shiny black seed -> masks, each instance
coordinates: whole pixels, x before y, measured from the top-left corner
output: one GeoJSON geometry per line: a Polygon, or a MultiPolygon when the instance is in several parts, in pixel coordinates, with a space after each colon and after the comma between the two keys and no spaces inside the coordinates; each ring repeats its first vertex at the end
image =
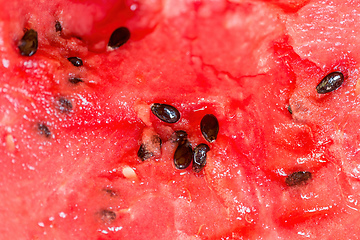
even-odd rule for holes
{"type": "Polygon", "coordinates": [[[38,129],[38,133],[41,135],[46,136],[44,137],[49,138],[51,137],[51,133],[48,127],[43,123],[38,123],[37,127],[38,129]]]}
{"type": "Polygon", "coordinates": [[[299,185],[304,183],[308,180],[311,179],[312,175],[311,172],[305,171],[298,171],[300,172],[295,172],[287,176],[287,178],[285,180],[286,185],[291,186],[299,185]]]}
{"type": "Polygon", "coordinates": [[[108,45],[110,47],[114,49],[118,48],[127,42],[130,38],[130,32],[128,28],[124,27],[119,27],[121,28],[117,28],[112,34],[109,40],[108,45]]]}
{"type": "Polygon", "coordinates": [[[140,147],[137,153],[137,155],[140,159],[140,160],[144,161],[156,155],[155,154],[155,153],[150,150],[153,149],[161,149],[162,142],[160,137],[158,135],[154,135],[151,139],[151,142],[147,142],[147,144],[144,143],[140,145],[140,147]]]}
{"type": "Polygon", "coordinates": [[[60,22],[58,20],[57,22],[56,20],[55,25],[56,32],[62,31],[62,27],[60,22]]]}
{"type": "Polygon", "coordinates": [[[287,109],[291,115],[293,113],[290,105],[288,105],[287,109]]]}
{"type": "Polygon", "coordinates": [[[190,142],[186,140],[185,143],[181,144],[178,145],[174,154],[174,164],[176,168],[180,169],[184,169],[188,167],[191,163],[193,158],[193,151],[190,142]]]}
{"type": "Polygon", "coordinates": [[[74,78],[76,77],[72,78],[69,78],[69,82],[73,84],[77,84],[81,82],[83,82],[83,80],[79,78],[74,78]]]}
{"type": "Polygon", "coordinates": [[[185,131],[181,130],[177,130],[179,131],[175,131],[175,132],[172,136],[171,138],[172,142],[180,144],[183,144],[187,139],[188,135],[185,131]]]}
{"type": "Polygon", "coordinates": [[[211,143],[217,139],[217,137],[219,130],[219,124],[217,119],[214,115],[210,114],[206,114],[202,119],[200,125],[200,127],[202,134],[207,141],[211,143]]]}
{"type": "Polygon", "coordinates": [[[324,77],[321,82],[317,85],[316,89],[319,94],[323,94],[334,91],[335,90],[341,86],[344,81],[344,75],[340,72],[332,72],[324,77]]]}
{"type": "Polygon", "coordinates": [[[200,144],[194,149],[193,162],[193,166],[192,164],[193,170],[193,171],[198,173],[199,172],[205,167],[206,163],[207,153],[210,149],[208,145],[206,144],[200,144]]]}
{"type": "Polygon", "coordinates": [[[22,56],[31,56],[36,53],[36,52],[38,48],[38,35],[36,31],[32,29],[28,30],[27,30],[22,38],[19,42],[18,47],[22,56]]]}
{"type": "Polygon", "coordinates": [[[58,98],[57,103],[57,109],[62,113],[67,113],[71,112],[72,108],[73,110],[73,106],[71,102],[71,101],[63,97],[59,97],[61,98],[58,98]]]}
{"type": "Polygon", "coordinates": [[[153,105],[152,103],[151,109],[152,113],[161,120],[167,123],[176,123],[180,118],[180,114],[178,110],[174,107],[170,105],[166,104],[154,103],[153,105]]]}
{"type": "Polygon", "coordinates": [[[104,223],[108,223],[108,224],[113,222],[116,218],[116,213],[113,211],[105,209],[104,209],[100,211],[100,215],[101,219],[104,223]]]}
{"type": "Polygon", "coordinates": [[[81,59],[77,57],[71,57],[67,58],[74,66],[79,67],[83,65],[83,63],[81,59]]]}

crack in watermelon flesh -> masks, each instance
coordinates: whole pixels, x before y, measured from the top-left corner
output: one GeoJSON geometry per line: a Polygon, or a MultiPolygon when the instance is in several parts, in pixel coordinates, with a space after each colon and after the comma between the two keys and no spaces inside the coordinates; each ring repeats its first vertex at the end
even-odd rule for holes
{"type": "Polygon", "coordinates": [[[359,221],[360,182],[359,87],[358,29],[360,6],[356,1],[278,0],[241,1],[233,0],[130,0],[8,1],[0,0],[0,201],[0,239],[298,239],[357,239],[360,232],[359,221]],[[181,171],[174,166],[174,153],[179,143],[174,140],[174,132],[184,130],[193,149],[202,142],[209,145],[205,168],[197,174],[191,166],[181,171]],[[166,103],[180,111],[180,120],[172,125],[159,120],[151,111],[152,103],[166,103]],[[341,87],[327,94],[317,94],[316,87],[327,74],[336,71],[342,72],[346,78],[341,87]],[[219,123],[219,133],[215,142],[207,143],[200,129],[201,119],[207,114],[215,115],[219,123]],[[38,33],[38,48],[33,56],[21,56],[17,43],[30,28],[38,33]],[[125,44],[114,50],[107,46],[111,35],[118,27],[126,27],[132,35],[125,44]],[[311,172],[310,179],[299,180],[295,186],[287,186],[287,177],[296,172],[311,172]],[[81,58],[82,64],[74,64],[69,59],[81,58]],[[145,157],[139,159],[140,145],[145,157]]]}

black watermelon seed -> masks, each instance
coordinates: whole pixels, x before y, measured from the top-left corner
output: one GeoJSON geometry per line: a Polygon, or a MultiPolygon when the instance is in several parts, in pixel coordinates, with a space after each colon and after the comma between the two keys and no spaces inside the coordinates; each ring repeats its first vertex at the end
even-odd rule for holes
{"type": "Polygon", "coordinates": [[[335,90],[341,86],[344,81],[344,75],[340,72],[332,72],[325,76],[322,80],[317,86],[316,89],[319,94],[323,94],[334,91],[335,90]]]}
{"type": "Polygon", "coordinates": [[[153,105],[152,103],[151,109],[152,113],[161,120],[167,123],[176,123],[180,118],[180,114],[178,110],[174,107],[170,105],[166,104],[154,103],[153,105]]]}
{"type": "Polygon", "coordinates": [[[211,143],[217,139],[217,137],[219,130],[219,124],[217,118],[212,114],[206,114],[202,119],[200,125],[200,127],[202,134],[207,141],[211,143]]]}
{"type": "Polygon", "coordinates": [[[193,166],[193,171],[198,173],[199,172],[205,167],[206,163],[207,153],[210,149],[208,145],[201,143],[203,144],[199,144],[194,150],[193,163],[192,168],[193,166]]]}
{"type": "Polygon", "coordinates": [[[187,132],[186,132],[182,130],[177,130],[179,131],[175,131],[175,132],[171,138],[172,142],[180,144],[183,144],[187,139],[188,135],[187,132]]]}
{"type": "Polygon", "coordinates": [[[295,172],[287,176],[287,178],[285,180],[286,185],[290,186],[294,186],[299,185],[304,183],[308,180],[311,179],[312,175],[311,172],[305,171],[298,171],[300,172],[295,172]]]}
{"type": "Polygon", "coordinates": [[[22,56],[31,56],[35,54],[38,48],[38,35],[36,31],[32,29],[28,29],[30,30],[27,30],[22,38],[19,42],[18,47],[22,56]]]}
{"type": "Polygon", "coordinates": [[[55,25],[56,32],[62,31],[62,27],[60,22],[58,20],[57,22],[56,20],[55,25]]]}
{"type": "Polygon", "coordinates": [[[60,97],[57,101],[57,109],[62,113],[70,113],[72,111],[73,107],[73,106],[70,100],[67,99],[63,97],[60,97]]]}
{"type": "Polygon", "coordinates": [[[76,57],[71,57],[67,58],[74,66],[79,67],[83,65],[83,62],[80,58],[76,57]]]}
{"type": "Polygon", "coordinates": [[[121,28],[117,28],[112,34],[109,40],[108,45],[110,47],[114,49],[118,48],[127,42],[130,38],[130,32],[128,28],[124,27],[119,27],[121,28]]]}
{"type": "Polygon", "coordinates": [[[51,136],[51,132],[47,126],[45,125],[47,124],[42,123],[38,123],[37,127],[38,129],[38,133],[41,135],[45,136],[46,138],[50,138],[51,136]]]}
{"type": "Polygon", "coordinates": [[[116,218],[116,213],[113,211],[105,209],[104,209],[100,211],[101,220],[105,223],[112,223],[116,218]]]}
{"type": "Polygon", "coordinates": [[[290,114],[292,114],[293,113],[290,105],[288,105],[287,109],[290,114]]]}
{"type": "Polygon", "coordinates": [[[184,169],[188,167],[191,163],[193,158],[193,151],[190,142],[186,140],[185,143],[178,145],[178,146],[174,154],[174,164],[177,169],[184,169]]]}
{"type": "Polygon", "coordinates": [[[79,78],[73,77],[74,78],[69,78],[69,82],[73,84],[77,84],[81,82],[85,82],[83,80],[79,78]]]}

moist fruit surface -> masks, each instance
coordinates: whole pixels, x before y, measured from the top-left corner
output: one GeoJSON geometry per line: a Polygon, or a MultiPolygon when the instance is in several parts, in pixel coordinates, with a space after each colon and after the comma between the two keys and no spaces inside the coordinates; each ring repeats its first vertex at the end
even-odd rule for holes
{"type": "Polygon", "coordinates": [[[0,203],[0,239],[7,239],[238,239],[358,239],[360,232],[359,212],[360,190],[360,153],[359,44],[360,2],[347,0],[243,0],[74,0],[58,1],[18,0],[10,1],[0,0],[0,203]]]}

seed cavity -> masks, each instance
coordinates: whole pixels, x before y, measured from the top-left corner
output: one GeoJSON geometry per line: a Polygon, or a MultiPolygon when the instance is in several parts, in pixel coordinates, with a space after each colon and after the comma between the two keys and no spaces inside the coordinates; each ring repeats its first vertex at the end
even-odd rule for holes
{"type": "Polygon", "coordinates": [[[83,62],[80,58],[76,57],[71,57],[67,58],[74,66],[79,67],[83,65],[83,62]]]}
{"type": "Polygon", "coordinates": [[[58,20],[57,22],[56,20],[55,25],[56,32],[58,32],[62,31],[62,27],[60,22],[58,20]]]}
{"type": "Polygon", "coordinates": [[[193,161],[193,166],[192,164],[193,171],[198,173],[205,167],[206,163],[207,153],[210,149],[208,145],[201,143],[203,144],[199,144],[194,150],[193,161]]]}
{"type": "Polygon", "coordinates": [[[161,120],[167,123],[176,123],[180,118],[180,114],[178,110],[174,107],[170,105],[166,104],[154,103],[153,105],[152,103],[151,109],[152,113],[161,120]]]}
{"type": "Polygon", "coordinates": [[[215,141],[217,138],[217,137],[219,130],[219,124],[217,118],[212,114],[206,114],[202,119],[200,125],[200,127],[202,134],[207,141],[211,143],[215,141]]]}
{"type": "Polygon", "coordinates": [[[73,84],[77,84],[81,82],[85,82],[83,80],[79,78],[73,77],[74,78],[69,78],[69,82],[73,84]]]}
{"type": "Polygon", "coordinates": [[[308,180],[312,178],[312,176],[311,172],[307,171],[298,171],[300,172],[295,172],[287,176],[287,177],[285,180],[286,185],[289,186],[294,186],[306,183],[308,180]]]}
{"type": "Polygon", "coordinates": [[[184,169],[188,167],[191,163],[193,158],[193,151],[190,142],[187,140],[185,140],[184,143],[178,145],[174,154],[174,164],[177,169],[184,169]]]}
{"type": "Polygon", "coordinates": [[[36,31],[32,29],[28,29],[30,30],[27,30],[22,38],[19,42],[18,47],[22,56],[31,56],[35,54],[38,48],[38,35],[36,31]]]}
{"type": "Polygon", "coordinates": [[[104,192],[107,192],[105,193],[111,197],[117,197],[118,195],[117,194],[114,190],[107,188],[103,189],[104,192]]]}
{"type": "Polygon", "coordinates": [[[46,138],[50,138],[51,136],[51,131],[49,129],[46,124],[42,123],[38,123],[37,125],[38,131],[39,134],[45,136],[46,138]]]}
{"type": "Polygon", "coordinates": [[[333,91],[337,89],[341,86],[344,81],[344,75],[340,72],[332,72],[325,76],[320,83],[316,86],[317,93],[322,94],[328,93],[333,91]]]}
{"type": "Polygon", "coordinates": [[[140,159],[140,160],[144,161],[156,155],[157,152],[160,152],[162,142],[159,136],[157,135],[153,135],[150,141],[146,141],[146,138],[144,142],[144,143],[141,144],[139,149],[137,153],[137,155],[140,159]]]}
{"type": "Polygon", "coordinates": [[[137,156],[143,161],[144,161],[152,157],[153,155],[153,153],[147,150],[145,144],[141,144],[139,149],[137,153],[137,156]]]}
{"type": "Polygon", "coordinates": [[[108,45],[110,47],[113,49],[119,48],[121,46],[127,42],[130,38],[130,32],[128,28],[124,27],[119,27],[113,32],[109,40],[108,45]]]}
{"type": "Polygon", "coordinates": [[[59,97],[57,101],[57,106],[56,106],[58,110],[62,113],[67,114],[71,112],[73,108],[72,102],[66,98],[64,97],[59,97]]]}
{"type": "Polygon", "coordinates": [[[99,214],[101,219],[104,223],[109,224],[113,222],[114,220],[115,222],[116,217],[117,217],[115,212],[107,209],[102,209],[104,210],[101,210],[99,214]]]}

